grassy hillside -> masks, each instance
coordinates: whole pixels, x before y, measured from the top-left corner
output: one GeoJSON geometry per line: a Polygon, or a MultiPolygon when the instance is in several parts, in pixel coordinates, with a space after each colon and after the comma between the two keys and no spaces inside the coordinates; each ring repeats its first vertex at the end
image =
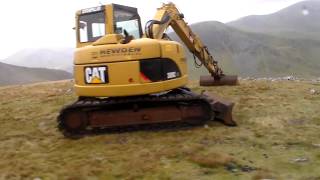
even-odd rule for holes
{"type": "Polygon", "coordinates": [[[48,81],[58,80],[69,79],[73,76],[69,73],[61,70],[57,70],[40,68],[30,68],[18,66],[11,65],[3,63],[0,62],[0,86],[3,85],[23,84],[35,82],[48,81]]]}
{"type": "Polygon", "coordinates": [[[203,126],[190,128],[153,131],[142,131],[96,135],[77,140],[66,139],[56,130],[56,118],[61,107],[75,100],[72,90],[72,85],[70,81],[6,87],[0,87],[0,121],[1,125],[0,138],[0,179],[103,179],[250,179],[319,179],[320,163],[320,93],[320,83],[285,81],[278,82],[262,81],[252,81],[242,80],[240,86],[232,87],[216,87],[200,88],[194,83],[190,84],[193,90],[198,92],[204,90],[226,97],[235,102],[234,116],[240,126],[234,128],[226,127],[217,122],[210,122],[203,126]]]}
{"type": "MultiPolygon", "coordinates": [[[[194,32],[198,34],[214,56],[218,60],[222,67],[228,73],[237,74],[243,77],[249,76],[262,77],[272,77],[292,75],[303,77],[309,77],[320,76],[319,67],[320,69],[320,41],[313,40],[291,39],[267,35],[242,31],[219,22],[211,21],[193,24],[191,27],[194,32]]],[[[190,71],[194,78],[195,77],[207,73],[205,69],[197,70],[199,69],[194,68],[192,55],[188,54],[190,71]]],[[[178,40],[177,36],[174,34],[169,34],[174,40],[178,40]]]]}
{"type": "Polygon", "coordinates": [[[294,38],[311,39],[316,39],[320,40],[320,21],[319,23],[320,15],[320,1],[316,0],[309,0],[300,2],[282,10],[273,14],[265,15],[256,15],[245,17],[235,21],[228,23],[228,25],[247,31],[272,34],[282,37],[294,38]]]}

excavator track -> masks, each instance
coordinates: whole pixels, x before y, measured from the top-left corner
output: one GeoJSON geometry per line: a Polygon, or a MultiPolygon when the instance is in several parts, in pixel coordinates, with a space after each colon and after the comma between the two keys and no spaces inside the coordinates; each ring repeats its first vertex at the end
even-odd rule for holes
{"type": "Polygon", "coordinates": [[[139,129],[139,126],[150,126],[151,127],[167,125],[167,126],[179,124],[199,124],[209,120],[218,119],[228,125],[233,126],[237,124],[232,120],[232,115],[231,115],[233,104],[215,97],[211,97],[204,94],[200,95],[192,92],[186,88],[178,88],[167,93],[155,95],[136,96],[130,97],[107,98],[103,99],[93,98],[79,98],[79,100],[70,105],[65,106],[61,111],[57,119],[58,123],[58,128],[66,137],[73,138],[81,137],[86,134],[98,129],[106,129],[119,130],[131,128],[139,129]]]}

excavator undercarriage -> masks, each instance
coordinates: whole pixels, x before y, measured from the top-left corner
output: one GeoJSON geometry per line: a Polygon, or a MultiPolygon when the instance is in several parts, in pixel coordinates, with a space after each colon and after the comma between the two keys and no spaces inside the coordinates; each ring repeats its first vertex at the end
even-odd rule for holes
{"type": "Polygon", "coordinates": [[[80,135],[86,134],[88,130],[115,127],[119,127],[117,128],[132,126],[153,124],[162,124],[172,122],[178,122],[190,124],[199,124],[211,120],[218,120],[229,126],[235,126],[236,124],[232,118],[232,109],[234,104],[225,100],[222,100],[215,96],[209,96],[205,94],[199,95],[192,92],[186,88],[179,88],[160,95],[152,95],[138,96],[119,98],[108,98],[104,99],[92,98],[81,98],[73,104],[66,106],[60,113],[58,120],[58,126],[65,136],[70,137],[76,137],[80,135]]]}

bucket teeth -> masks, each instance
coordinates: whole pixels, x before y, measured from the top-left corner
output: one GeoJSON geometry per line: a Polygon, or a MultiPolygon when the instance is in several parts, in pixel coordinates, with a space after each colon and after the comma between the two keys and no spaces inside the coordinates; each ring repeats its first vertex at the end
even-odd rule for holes
{"type": "Polygon", "coordinates": [[[231,86],[240,84],[238,82],[238,77],[234,75],[228,75],[220,76],[222,77],[218,80],[213,78],[215,77],[209,75],[210,76],[200,76],[200,86],[218,86],[229,85],[231,86]]]}

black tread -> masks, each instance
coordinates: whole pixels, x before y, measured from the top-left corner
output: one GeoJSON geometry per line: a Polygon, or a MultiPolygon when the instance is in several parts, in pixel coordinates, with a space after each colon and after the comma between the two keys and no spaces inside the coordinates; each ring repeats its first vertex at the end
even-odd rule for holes
{"type": "MultiPolygon", "coordinates": [[[[70,131],[65,127],[64,123],[64,115],[71,111],[82,111],[90,109],[98,109],[107,107],[111,107],[115,105],[120,105],[136,103],[154,103],[161,102],[186,103],[201,102],[207,104],[210,108],[210,99],[203,95],[196,94],[185,88],[180,88],[171,91],[163,95],[156,96],[156,95],[135,96],[131,97],[125,97],[100,99],[96,98],[88,98],[82,97],[77,101],[69,105],[63,107],[57,119],[58,124],[58,128],[66,137],[71,138],[77,138],[81,137],[86,134],[90,132],[80,131],[78,132],[74,131],[70,131]]],[[[168,126],[172,127],[182,123],[158,123],[160,124],[148,125],[136,125],[124,128],[124,127],[107,128],[110,132],[118,131],[122,131],[127,128],[132,129],[144,129],[145,126],[149,129],[163,127],[168,127],[168,126]]]]}

